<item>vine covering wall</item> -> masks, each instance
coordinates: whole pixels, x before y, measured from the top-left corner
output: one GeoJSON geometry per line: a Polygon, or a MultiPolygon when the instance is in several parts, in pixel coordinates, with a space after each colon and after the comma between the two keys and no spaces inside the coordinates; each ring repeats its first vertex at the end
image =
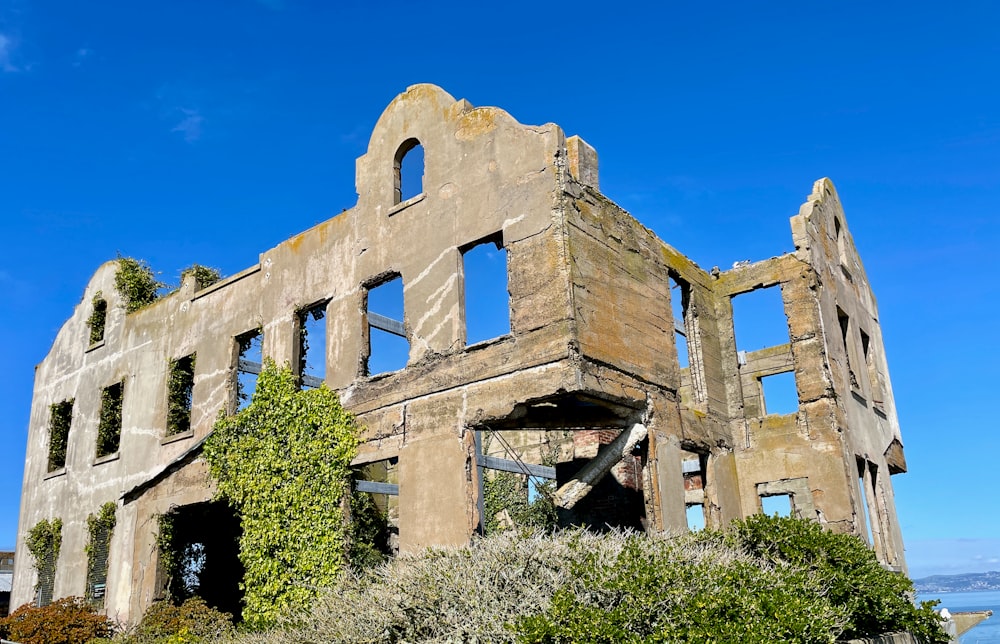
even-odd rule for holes
{"type": "Polygon", "coordinates": [[[52,602],[54,587],[55,571],[61,545],[61,538],[62,521],[58,517],[51,520],[42,519],[28,532],[26,545],[34,560],[38,579],[36,584],[37,604],[43,606],[52,602]]]}
{"type": "Polygon", "coordinates": [[[89,536],[88,543],[85,548],[88,560],[86,597],[87,601],[96,606],[104,606],[104,600],[103,587],[106,583],[108,570],[110,539],[116,523],[116,505],[113,501],[103,504],[97,514],[88,515],[87,523],[89,536]]]}
{"type": "Polygon", "coordinates": [[[221,495],[239,511],[243,531],[240,541],[240,558],[245,568],[243,620],[252,628],[267,625],[289,609],[308,606],[320,588],[331,586],[339,573],[348,563],[351,546],[351,529],[347,515],[350,497],[351,461],[357,452],[358,428],[352,415],[342,408],[336,393],[325,387],[299,391],[296,377],[288,367],[278,368],[272,360],[266,359],[249,406],[234,415],[220,417],[203,450],[221,495]]]}

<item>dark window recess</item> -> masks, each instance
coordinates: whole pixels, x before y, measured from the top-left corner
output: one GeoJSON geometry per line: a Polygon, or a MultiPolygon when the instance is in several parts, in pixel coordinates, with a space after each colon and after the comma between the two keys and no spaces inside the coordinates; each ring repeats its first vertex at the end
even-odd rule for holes
{"type": "Polygon", "coordinates": [[[36,561],[37,583],[35,597],[35,604],[40,607],[51,604],[54,594],[54,584],[56,572],[56,559],[57,553],[50,549],[46,553],[42,561],[36,561]]]}
{"type": "Polygon", "coordinates": [[[425,166],[424,150],[418,139],[408,139],[400,147],[396,154],[394,168],[394,190],[395,196],[394,203],[398,204],[419,195],[423,192],[423,178],[425,166]]]}
{"type": "Polygon", "coordinates": [[[789,340],[788,325],[783,303],[780,287],[775,286],[752,291],[732,297],[734,331],[738,350],[752,352],[765,348],[787,344],[789,340]]]}
{"type": "Polygon", "coordinates": [[[365,548],[370,547],[382,556],[394,556],[398,551],[399,530],[398,475],[398,457],[361,465],[354,470],[354,490],[351,502],[352,520],[355,524],[356,553],[361,555],[362,560],[373,553],[366,553],[365,548]]]}
{"type": "Polygon", "coordinates": [[[104,337],[106,323],[107,307],[107,301],[98,295],[93,299],[93,309],[90,317],[88,321],[89,331],[89,343],[92,345],[102,341],[104,337]]]}
{"type": "Polygon", "coordinates": [[[862,348],[871,386],[871,393],[873,406],[877,408],[881,408],[884,402],[884,389],[882,385],[882,379],[872,351],[870,337],[863,330],[859,330],[862,344],[862,348]]]}
{"type": "Polygon", "coordinates": [[[467,345],[510,334],[510,298],[508,290],[507,251],[503,246],[502,235],[498,233],[462,249],[464,292],[464,310],[467,345]]]}
{"type": "Polygon", "coordinates": [[[252,330],[237,337],[238,355],[236,377],[236,410],[242,410],[249,405],[256,388],[257,381],[262,367],[263,358],[262,349],[262,333],[258,330],[252,330]]]}
{"type": "Polygon", "coordinates": [[[50,410],[49,433],[50,437],[48,461],[48,472],[52,472],[61,468],[65,467],[67,454],[68,440],[72,419],[74,398],[51,405],[50,410]]]}
{"type": "Polygon", "coordinates": [[[788,517],[792,516],[793,505],[792,504],[792,498],[790,494],[779,494],[761,497],[761,504],[763,513],[770,516],[774,515],[782,517],[788,517]]]}
{"type": "Polygon", "coordinates": [[[875,543],[873,532],[871,512],[870,511],[870,500],[869,496],[871,492],[867,479],[866,474],[871,475],[867,470],[867,462],[859,458],[857,464],[859,475],[858,479],[861,496],[861,506],[863,517],[864,527],[864,537],[868,543],[874,547],[875,543]]]}
{"type": "Polygon", "coordinates": [[[193,402],[193,392],[195,365],[196,359],[194,354],[170,361],[168,379],[168,403],[166,432],[168,436],[185,432],[191,429],[191,414],[193,402]]]}
{"type": "Polygon", "coordinates": [[[365,375],[374,375],[406,368],[409,354],[409,345],[404,324],[403,284],[401,276],[390,280],[370,289],[367,294],[368,351],[365,363],[365,375]]]}
{"type": "Polygon", "coordinates": [[[194,596],[200,597],[210,606],[238,617],[242,610],[243,593],[241,587],[245,570],[239,559],[239,540],[242,533],[239,517],[226,503],[216,501],[177,507],[161,518],[161,532],[166,524],[171,525],[167,538],[161,538],[160,577],[171,600],[178,604],[194,596]],[[164,557],[165,550],[170,556],[164,557]]]}
{"type": "Polygon", "coordinates": [[[91,540],[88,546],[88,565],[86,598],[94,607],[103,607],[105,603],[106,589],[108,574],[109,552],[113,526],[97,520],[94,528],[91,540]]]}
{"type": "Polygon", "coordinates": [[[679,282],[672,277],[669,278],[672,321],[676,345],[678,360],[680,368],[688,368],[690,364],[689,348],[685,323],[689,297],[690,297],[690,288],[688,284],[679,282]]]}
{"type": "Polygon", "coordinates": [[[798,397],[794,372],[785,372],[761,377],[760,380],[764,406],[764,413],[768,415],[782,415],[796,413],[798,409],[798,397]]]}
{"type": "Polygon", "coordinates": [[[850,355],[851,351],[850,334],[850,317],[838,305],[837,310],[838,320],[841,332],[845,354],[845,358],[850,380],[851,387],[855,389],[859,389],[859,384],[853,368],[850,355]]]}
{"type": "Polygon", "coordinates": [[[327,329],[325,317],[327,302],[322,302],[302,310],[298,313],[299,340],[298,355],[298,370],[302,388],[317,388],[324,382],[326,375],[327,329]]]}
{"type": "Polygon", "coordinates": [[[116,453],[119,449],[123,420],[122,412],[123,406],[123,394],[124,382],[120,382],[102,389],[101,408],[97,435],[96,456],[101,457],[116,453]]]}

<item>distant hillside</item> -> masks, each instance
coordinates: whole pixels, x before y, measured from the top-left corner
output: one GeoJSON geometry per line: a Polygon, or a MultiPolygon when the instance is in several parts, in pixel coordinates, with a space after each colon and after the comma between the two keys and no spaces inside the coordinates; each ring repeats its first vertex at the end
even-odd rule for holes
{"type": "Polygon", "coordinates": [[[992,571],[984,573],[971,573],[952,575],[936,575],[914,580],[914,586],[918,592],[959,592],[982,591],[993,591],[1000,590],[1000,571],[992,571]]]}

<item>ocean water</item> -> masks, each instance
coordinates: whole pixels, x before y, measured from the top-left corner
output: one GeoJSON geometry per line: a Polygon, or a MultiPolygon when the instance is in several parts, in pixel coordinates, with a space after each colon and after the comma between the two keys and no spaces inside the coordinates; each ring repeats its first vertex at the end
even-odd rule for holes
{"type": "Polygon", "coordinates": [[[1000,591],[985,591],[981,592],[925,593],[918,593],[918,599],[922,601],[938,599],[942,602],[937,608],[946,608],[951,612],[990,610],[994,611],[994,615],[978,625],[959,638],[961,644],[1000,644],[1000,591]]]}

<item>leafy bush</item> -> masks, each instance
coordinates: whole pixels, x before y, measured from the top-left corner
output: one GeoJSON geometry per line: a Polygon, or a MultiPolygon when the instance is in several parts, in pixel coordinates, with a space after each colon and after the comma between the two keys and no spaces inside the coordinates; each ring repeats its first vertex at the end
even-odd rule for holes
{"type": "Polygon", "coordinates": [[[906,576],[883,569],[874,554],[862,540],[854,536],[830,532],[815,522],[784,518],[755,515],[733,525],[733,532],[740,545],[765,561],[789,564],[801,568],[813,570],[824,578],[830,601],[846,610],[849,618],[843,634],[846,639],[868,637],[890,631],[909,631],[925,642],[948,642],[933,608],[938,602],[922,602],[916,607],[910,599],[915,592],[912,583],[906,576]]]}
{"type": "Polygon", "coordinates": [[[158,296],[157,290],[165,285],[156,279],[152,270],[146,262],[132,258],[118,256],[119,267],[115,275],[115,287],[124,302],[126,311],[130,313],[139,310],[156,300],[158,296]]]}
{"type": "Polygon", "coordinates": [[[586,533],[566,533],[555,536],[519,535],[514,530],[476,541],[469,549],[430,549],[417,554],[404,554],[385,565],[361,571],[349,569],[324,591],[308,611],[287,615],[271,632],[241,636],[240,642],[266,644],[297,644],[301,642],[379,643],[442,641],[465,642],[514,642],[514,635],[503,626],[523,612],[538,612],[546,606],[554,590],[568,580],[570,565],[587,551],[610,545],[622,535],[597,536],[586,533]]]}
{"type": "Polygon", "coordinates": [[[195,597],[186,600],[178,607],[168,602],[154,602],[146,612],[130,637],[120,639],[122,643],[166,642],[171,644],[185,642],[213,642],[234,632],[231,615],[209,607],[201,598],[195,597]]]}
{"type": "Polygon", "coordinates": [[[0,619],[0,635],[22,644],[84,644],[95,638],[109,637],[113,632],[113,624],[107,617],[95,613],[93,608],[81,597],[67,597],[42,607],[37,607],[29,604],[23,605],[6,618],[0,619]]]}
{"type": "Polygon", "coordinates": [[[808,521],[761,516],[738,522],[728,531],[708,530],[673,538],[614,532],[600,536],[581,531],[526,535],[511,530],[473,542],[472,547],[400,556],[389,564],[362,572],[351,571],[322,593],[309,611],[288,616],[272,631],[240,637],[243,643],[342,642],[424,642],[473,641],[538,643],[587,642],[827,642],[907,629],[926,643],[948,642],[930,606],[915,607],[908,601],[909,580],[880,568],[872,552],[854,536],[833,534],[808,521]]]}
{"type": "Polygon", "coordinates": [[[240,559],[245,568],[245,606],[242,617],[252,627],[262,627],[283,612],[308,606],[321,588],[333,584],[348,560],[351,532],[345,520],[343,504],[350,492],[351,462],[356,453],[358,428],[352,415],[341,407],[337,394],[326,387],[299,391],[296,377],[288,367],[278,368],[272,359],[266,359],[249,406],[234,415],[220,417],[203,450],[221,495],[239,512],[243,531],[240,541],[240,559]]]}
{"type": "Polygon", "coordinates": [[[200,290],[214,284],[222,279],[221,272],[217,269],[198,264],[194,264],[181,271],[181,283],[190,275],[194,277],[196,284],[195,290],[200,290]]]}

